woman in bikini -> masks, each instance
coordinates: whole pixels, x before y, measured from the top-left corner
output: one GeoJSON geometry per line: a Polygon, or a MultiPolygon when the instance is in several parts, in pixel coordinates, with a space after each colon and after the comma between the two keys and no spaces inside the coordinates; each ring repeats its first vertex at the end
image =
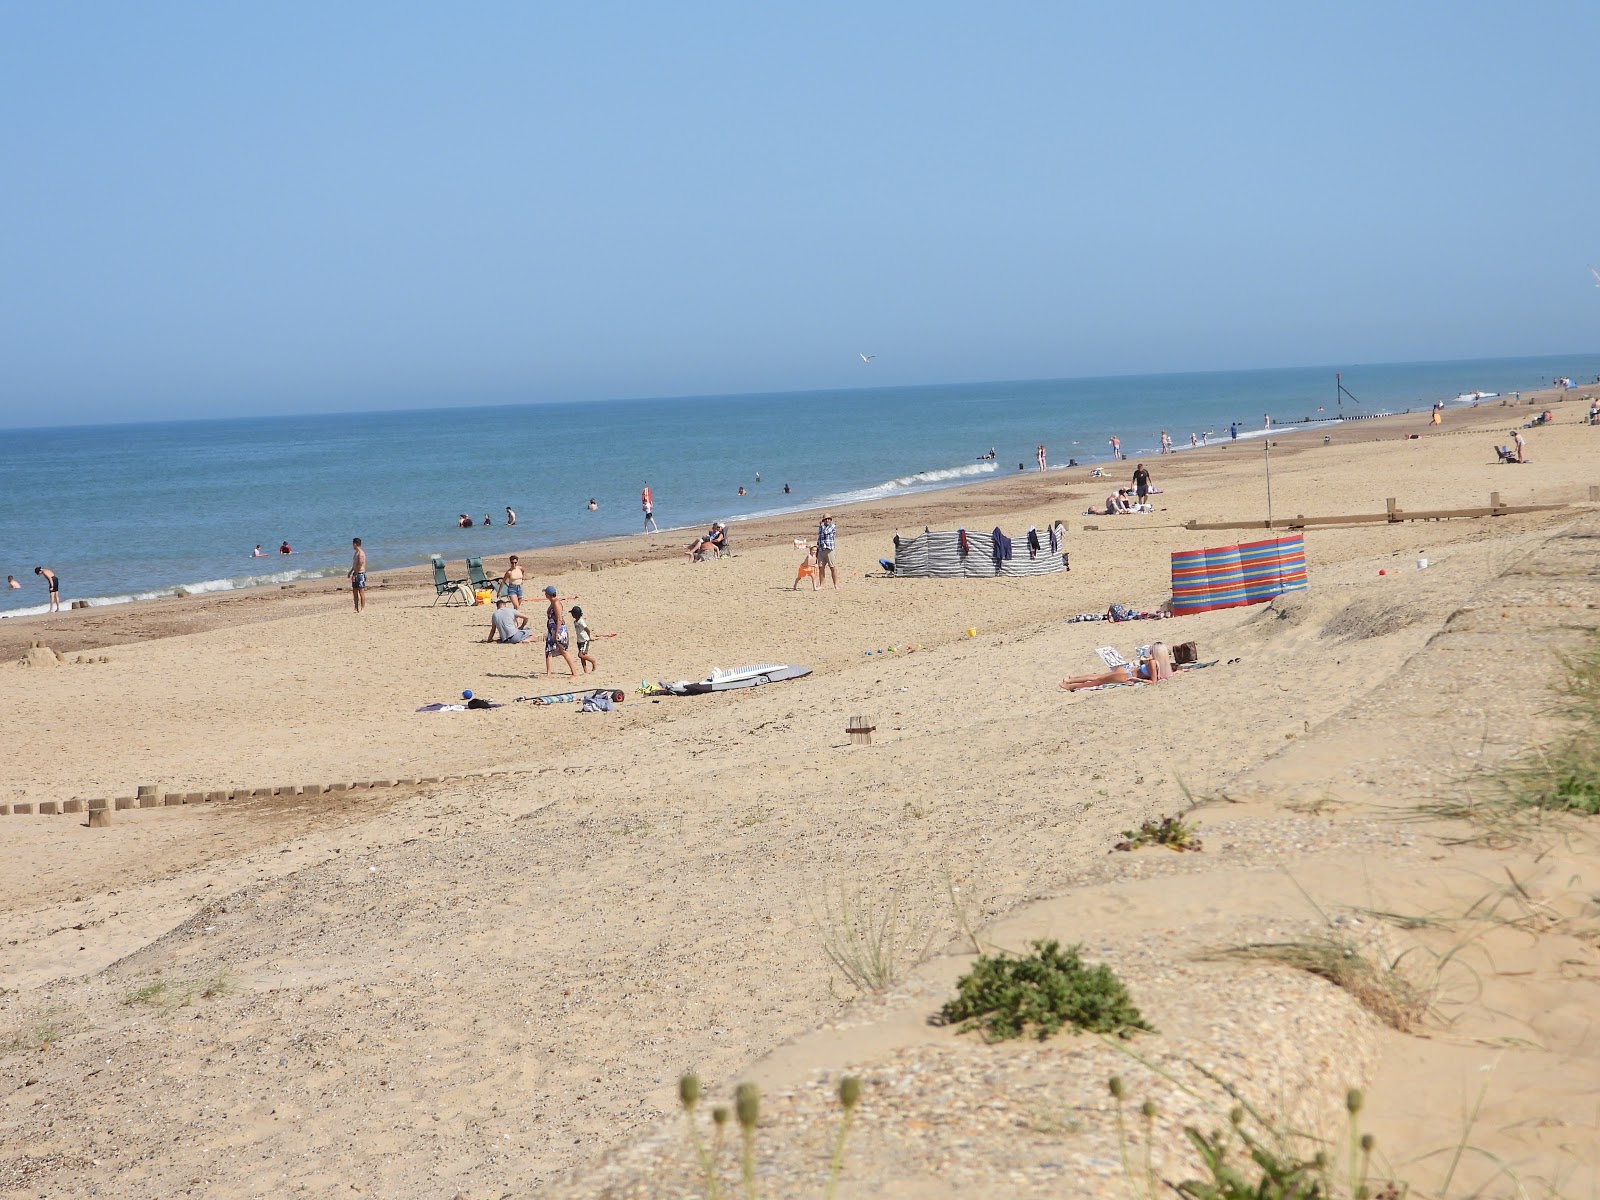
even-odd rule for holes
{"type": "Polygon", "coordinates": [[[1109,685],[1139,682],[1160,682],[1170,678],[1173,668],[1169,649],[1162,641],[1152,643],[1147,654],[1141,658],[1137,668],[1132,664],[1125,664],[1100,674],[1063,678],[1058,686],[1063,690],[1073,691],[1109,685]]]}

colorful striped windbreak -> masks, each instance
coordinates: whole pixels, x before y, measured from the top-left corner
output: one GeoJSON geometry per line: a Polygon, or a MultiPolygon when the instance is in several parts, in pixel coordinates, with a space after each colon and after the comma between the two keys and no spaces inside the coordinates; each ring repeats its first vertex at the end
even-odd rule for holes
{"type": "Polygon", "coordinates": [[[1179,615],[1266,602],[1285,591],[1305,589],[1307,580],[1303,534],[1231,546],[1173,553],[1171,563],[1172,612],[1179,615]]]}

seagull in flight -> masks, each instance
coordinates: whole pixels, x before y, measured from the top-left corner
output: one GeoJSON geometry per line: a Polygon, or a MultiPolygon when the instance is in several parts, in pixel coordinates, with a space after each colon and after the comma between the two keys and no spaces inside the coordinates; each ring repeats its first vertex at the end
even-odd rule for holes
{"type": "MultiPolygon", "coordinates": [[[[866,355],[868,354],[858,352],[859,356],[864,363],[868,363],[877,357],[876,355],[866,355]]],[[[1596,279],[1600,279],[1599,275],[1596,279]]]]}

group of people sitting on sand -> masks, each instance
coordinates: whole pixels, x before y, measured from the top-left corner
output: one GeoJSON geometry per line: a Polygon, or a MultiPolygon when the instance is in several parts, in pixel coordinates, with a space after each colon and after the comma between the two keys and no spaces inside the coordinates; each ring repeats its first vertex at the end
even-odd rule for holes
{"type": "Polygon", "coordinates": [[[1154,506],[1138,497],[1127,488],[1121,488],[1115,493],[1108,496],[1103,510],[1091,508],[1085,511],[1085,516],[1114,515],[1133,513],[1149,513],[1154,511],[1154,506]]]}
{"type": "Polygon", "coordinates": [[[698,537],[686,547],[686,555],[691,562],[702,561],[708,556],[718,558],[728,550],[727,535],[727,528],[724,523],[718,522],[712,525],[705,535],[698,537]]]}

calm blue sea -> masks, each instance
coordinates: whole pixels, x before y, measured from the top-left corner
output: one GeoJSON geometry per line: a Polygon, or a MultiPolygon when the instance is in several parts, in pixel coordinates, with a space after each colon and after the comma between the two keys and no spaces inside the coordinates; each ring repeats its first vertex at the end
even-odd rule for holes
{"type": "MultiPolygon", "coordinates": [[[[19,430],[0,433],[0,473],[7,495],[0,517],[0,569],[22,581],[22,590],[0,590],[0,615],[41,611],[47,593],[33,566],[48,565],[63,579],[63,597],[102,604],[187,591],[215,591],[345,572],[351,536],[362,536],[374,570],[426,563],[431,552],[459,559],[640,532],[639,488],[648,480],[663,529],[949,486],[1034,464],[1036,445],[1046,443],[1052,467],[1106,458],[1114,434],[1130,456],[1153,453],[1164,428],[1182,449],[1193,432],[1225,437],[1230,421],[1257,435],[1267,413],[1278,423],[1339,417],[1332,367],[600,402],[19,430]],[[465,531],[454,524],[463,511],[481,524],[465,531]],[[515,529],[503,524],[508,504],[519,514],[515,529]],[[287,539],[295,553],[284,559],[275,550],[287,539]],[[270,558],[248,557],[258,542],[270,558]],[[992,445],[996,461],[977,461],[992,445]]],[[[1551,357],[1379,365],[1344,369],[1346,415],[1396,411],[1545,386],[1557,375],[1590,381],[1600,374],[1600,353],[1551,357]]]]}

